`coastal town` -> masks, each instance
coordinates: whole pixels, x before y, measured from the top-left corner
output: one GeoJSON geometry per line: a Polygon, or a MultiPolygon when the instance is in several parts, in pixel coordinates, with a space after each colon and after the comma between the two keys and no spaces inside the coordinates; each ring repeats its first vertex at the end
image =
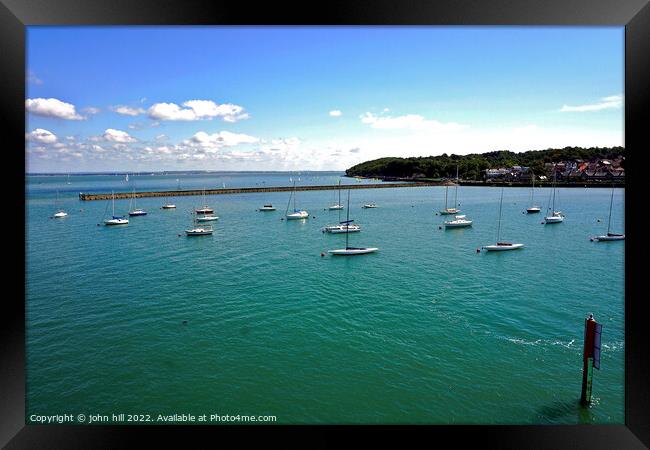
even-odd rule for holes
{"type": "MultiPolygon", "coordinates": [[[[535,179],[541,181],[552,180],[554,176],[557,181],[568,183],[572,182],[579,183],[590,182],[625,183],[625,171],[624,166],[625,156],[615,159],[597,159],[590,161],[579,159],[544,163],[545,174],[536,175],[535,179]]],[[[484,181],[532,182],[533,172],[529,167],[517,166],[507,168],[487,169],[482,173],[484,181]]]]}

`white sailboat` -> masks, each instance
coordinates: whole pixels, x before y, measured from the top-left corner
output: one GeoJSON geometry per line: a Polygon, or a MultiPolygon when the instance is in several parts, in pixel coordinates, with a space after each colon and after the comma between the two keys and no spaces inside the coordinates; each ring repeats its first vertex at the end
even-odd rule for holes
{"type": "Polygon", "coordinates": [[[458,188],[458,165],[457,167],[457,171],[455,191],[454,202],[454,208],[448,208],[448,186],[446,186],[445,197],[445,208],[438,212],[442,215],[455,215],[461,212],[461,210],[457,208],[458,204],[457,200],[458,188]]]}
{"type": "MultiPolygon", "coordinates": [[[[349,232],[346,232],[346,244],[344,249],[339,249],[329,250],[328,253],[337,256],[351,256],[376,252],[379,248],[371,247],[349,247],[349,232]]],[[[349,225],[354,221],[349,218],[349,214],[350,190],[348,190],[347,218],[345,222],[342,222],[342,224],[349,225]]]]}
{"type": "Polygon", "coordinates": [[[112,190],[112,218],[110,219],[105,219],[103,223],[107,226],[121,225],[125,225],[129,223],[129,220],[124,216],[116,216],[115,213],[114,199],[115,200],[114,192],[112,190]]]}
{"type": "Polygon", "coordinates": [[[534,194],[534,186],[535,176],[533,172],[532,174],[532,185],[530,197],[530,204],[531,206],[526,209],[527,214],[539,213],[541,210],[540,206],[535,205],[533,200],[534,194]]]}
{"type": "Polygon", "coordinates": [[[57,194],[55,204],[55,208],[57,212],[53,215],[53,218],[62,218],[67,217],[68,214],[62,209],[58,208],[59,200],[59,192],[57,189],[57,194]]]}
{"type": "Polygon", "coordinates": [[[208,206],[207,206],[205,198],[205,189],[203,189],[202,193],[203,207],[195,210],[197,211],[194,211],[198,214],[210,214],[214,213],[214,210],[208,206]]]}
{"type": "Polygon", "coordinates": [[[482,248],[487,251],[505,251],[519,249],[524,247],[524,244],[520,243],[500,242],[500,237],[501,219],[502,211],[503,193],[504,189],[502,186],[501,194],[499,212],[499,216],[497,232],[497,236],[496,243],[493,245],[483,246],[482,248]]]}
{"type": "Polygon", "coordinates": [[[551,204],[548,209],[548,213],[546,217],[544,217],[544,224],[554,224],[563,222],[564,216],[561,211],[555,211],[556,187],[556,173],[554,170],[554,174],[552,190],[552,199],[551,204]]]}
{"type": "Polygon", "coordinates": [[[607,234],[603,235],[596,236],[590,240],[594,241],[608,241],[625,240],[625,234],[615,233],[611,233],[611,221],[613,200],[614,186],[612,186],[612,190],[611,194],[610,203],[608,223],[607,234]]]}
{"type": "Polygon", "coordinates": [[[293,189],[285,213],[287,220],[295,220],[306,219],[309,217],[309,213],[304,210],[300,210],[296,208],[296,200],[295,179],[293,182],[293,189]],[[293,212],[289,214],[289,206],[293,197],[293,212]]]}
{"type": "Polygon", "coordinates": [[[341,182],[339,179],[338,186],[338,202],[334,204],[329,206],[329,210],[341,210],[344,208],[341,204],[340,193],[340,186],[341,182]]]}
{"type": "Polygon", "coordinates": [[[147,215],[147,212],[139,208],[137,208],[136,202],[136,198],[135,187],[133,190],[133,195],[132,199],[133,205],[134,208],[128,212],[129,216],[142,216],[147,215]]]}
{"type": "Polygon", "coordinates": [[[368,209],[374,208],[378,208],[377,207],[376,203],[372,202],[365,204],[361,207],[363,208],[368,209]]]}
{"type": "Polygon", "coordinates": [[[277,209],[271,204],[266,204],[259,208],[260,211],[274,211],[277,209]]]}
{"type": "Polygon", "coordinates": [[[198,218],[194,216],[192,228],[185,230],[186,236],[204,236],[213,234],[213,229],[211,225],[198,225],[198,218]]]}

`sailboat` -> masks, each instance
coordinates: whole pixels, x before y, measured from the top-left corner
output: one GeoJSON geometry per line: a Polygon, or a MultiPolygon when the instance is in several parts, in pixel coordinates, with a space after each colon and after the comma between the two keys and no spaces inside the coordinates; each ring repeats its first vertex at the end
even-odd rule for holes
{"type": "Polygon", "coordinates": [[[551,205],[548,209],[549,214],[544,218],[544,224],[551,224],[560,223],[564,221],[564,217],[561,211],[555,211],[556,185],[556,172],[554,171],[553,185],[552,188],[552,200],[551,205]]]}
{"type": "Polygon", "coordinates": [[[125,177],[125,182],[128,182],[129,181],[129,177],[128,172],[125,177]]]}
{"type": "Polygon", "coordinates": [[[176,207],[176,205],[168,201],[167,196],[165,196],[165,202],[162,206],[161,208],[164,209],[175,209],[176,207]]]}
{"type": "Polygon", "coordinates": [[[66,184],[69,185],[71,184],[70,179],[70,175],[68,172],[67,176],[67,180],[66,184]]]}
{"type": "Polygon", "coordinates": [[[136,199],[135,188],[133,190],[133,196],[132,198],[134,209],[129,211],[129,216],[140,216],[147,215],[147,212],[137,207],[136,203],[136,199]]]}
{"type": "Polygon", "coordinates": [[[606,241],[625,240],[625,234],[613,233],[610,231],[611,227],[611,220],[613,200],[614,190],[614,185],[612,187],[610,202],[609,216],[608,223],[607,234],[603,235],[597,236],[591,239],[593,241],[606,241]]]}
{"type": "Polygon", "coordinates": [[[205,190],[204,188],[202,193],[203,205],[205,205],[201,208],[194,211],[198,214],[211,214],[215,211],[214,210],[206,205],[205,196],[205,190]]]}
{"type": "MultiPolygon", "coordinates": [[[[211,225],[198,225],[197,221],[197,217],[194,217],[193,221],[193,225],[191,229],[186,229],[185,232],[187,236],[198,236],[213,235],[213,229],[211,225]]],[[[195,213],[192,214],[195,216],[195,213]]]]}
{"type": "Polygon", "coordinates": [[[115,213],[114,201],[115,199],[114,193],[112,190],[112,218],[110,219],[105,219],[103,223],[107,226],[118,225],[125,225],[129,223],[129,220],[124,216],[116,216],[115,213]]]}
{"type": "Polygon", "coordinates": [[[294,220],[305,219],[309,217],[309,213],[304,210],[300,210],[296,208],[296,200],[295,179],[293,182],[293,189],[285,213],[287,220],[294,220]],[[293,212],[289,214],[289,206],[293,197],[293,212]]]}
{"type": "MultiPolygon", "coordinates": [[[[346,244],[344,249],[329,250],[328,253],[338,256],[350,256],[370,253],[375,252],[379,249],[378,248],[370,247],[349,247],[349,232],[346,232],[346,244]]],[[[350,190],[348,190],[348,195],[347,216],[346,221],[340,223],[347,225],[351,224],[354,221],[349,218],[350,207],[349,209],[350,195],[350,190]]]]}
{"type": "Polygon", "coordinates": [[[538,213],[542,210],[540,207],[535,205],[533,201],[534,193],[534,186],[535,176],[533,172],[532,174],[532,185],[530,198],[530,202],[531,206],[526,209],[527,214],[538,213]]]}
{"type": "MultiPolygon", "coordinates": [[[[63,218],[67,216],[68,214],[63,210],[59,208],[57,208],[57,212],[52,216],[55,218],[63,218]]],[[[55,207],[56,208],[59,202],[59,192],[57,189],[57,194],[56,198],[55,207]]]]}
{"type": "Polygon", "coordinates": [[[341,210],[344,208],[341,204],[340,193],[340,186],[341,182],[339,179],[338,186],[338,203],[334,204],[329,206],[329,210],[341,210]]]}
{"type": "Polygon", "coordinates": [[[377,207],[376,203],[372,202],[365,204],[361,207],[366,209],[373,208],[377,208],[377,207]]]}
{"type": "Polygon", "coordinates": [[[518,249],[523,248],[525,244],[519,243],[500,242],[500,235],[501,221],[502,209],[503,195],[504,189],[502,186],[501,194],[499,212],[499,216],[497,232],[497,238],[495,244],[481,247],[487,251],[504,251],[518,249]]]}
{"type": "Polygon", "coordinates": [[[448,186],[446,186],[445,199],[445,208],[439,212],[442,215],[455,215],[462,211],[457,208],[458,202],[457,203],[458,183],[458,165],[457,167],[457,171],[455,191],[454,204],[453,208],[448,208],[448,186]]]}

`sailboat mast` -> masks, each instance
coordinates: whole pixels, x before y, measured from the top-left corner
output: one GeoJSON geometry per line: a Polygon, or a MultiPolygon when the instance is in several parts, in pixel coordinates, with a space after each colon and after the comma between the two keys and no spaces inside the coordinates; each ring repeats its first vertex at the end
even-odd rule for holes
{"type": "Polygon", "coordinates": [[[295,182],[294,180],[293,193],[293,200],[294,212],[296,212],[296,195],[295,182]]]}
{"type": "Polygon", "coordinates": [[[346,250],[348,250],[349,235],[350,233],[349,226],[350,224],[349,219],[349,215],[350,207],[349,209],[350,199],[350,190],[348,190],[348,200],[347,204],[346,223],[345,225],[346,229],[346,250]]]}
{"type": "Polygon", "coordinates": [[[448,209],[448,185],[446,186],[445,197],[445,210],[448,209]]]}
{"type": "Polygon", "coordinates": [[[115,197],[114,196],[114,191],[112,191],[112,214],[113,218],[115,216],[114,201],[115,197]]]}
{"type": "Polygon", "coordinates": [[[610,207],[609,212],[608,227],[607,232],[609,235],[610,231],[611,221],[611,217],[613,201],[614,188],[612,185],[612,189],[610,201],[610,207]]]}
{"type": "Polygon", "coordinates": [[[504,188],[502,187],[500,202],[499,213],[498,225],[497,232],[497,243],[499,242],[500,234],[501,217],[502,209],[503,192],[504,188]]]}
{"type": "Polygon", "coordinates": [[[458,165],[457,165],[456,184],[455,190],[454,205],[454,209],[456,209],[458,205],[457,198],[459,178],[458,168],[459,169],[458,165]]]}

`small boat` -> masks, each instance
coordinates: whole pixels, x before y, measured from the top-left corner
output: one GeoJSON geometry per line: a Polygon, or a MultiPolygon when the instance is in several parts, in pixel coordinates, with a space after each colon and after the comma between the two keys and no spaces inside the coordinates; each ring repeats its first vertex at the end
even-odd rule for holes
{"type": "Polygon", "coordinates": [[[212,235],[213,231],[212,227],[204,227],[194,226],[193,228],[186,230],[185,231],[186,235],[189,236],[197,236],[212,235]]]}
{"type": "Polygon", "coordinates": [[[112,192],[112,215],[111,219],[106,219],[105,218],[104,223],[106,226],[125,225],[129,223],[129,220],[124,216],[116,216],[115,213],[114,201],[115,199],[114,192],[112,192]]]}
{"type": "Polygon", "coordinates": [[[198,214],[213,214],[214,210],[206,205],[205,196],[205,189],[203,189],[203,193],[202,195],[204,207],[194,210],[198,214]]]}
{"type": "Polygon", "coordinates": [[[204,216],[197,217],[196,220],[198,222],[204,222],[215,221],[219,219],[219,217],[218,216],[210,215],[202,215],[204,216]]]}
{"type": "Polygon", "coordinates": [[[341,205],[340,194],[340,185],[341,183],[339,179],[338,186],[338,202],[332,205],[330,205],[328,209],[331,210],[341,210],[345,208],[341,205]]]}
{"type": "Polygon", "coordinates": [[[505,242],[499,242],[494,245],[492,245],[484,246],[483,248],[488,251],[504,251],[517,249],[525,247],[523,246],[525,245],[520,243],[516,244],[505,242]]]}
{"type": "Polygon", "coordinates": [[[300,210],[296,208],[296,202],[295,179],[293,182],[293,188],[285,214],[287,220],[295,220],[306,219],[309,217],[309,213],[304,210],[300,210]],[[293,197],[293,212],[289,214],[289,206],[291,203],[293,197]]]}
{"type": "Polygon", "coordinates": [[[163,209],[175,209],[176,207],[176,205],[174,204],[165,204],[160,208],[163,209]]]}
{"type": "Polygon", "coordinates": [[[147,215],[147,212],[139,208],[137,208],[136,201],[135,188],[133,191],[133,195],[132,200],[134,208],[128,212],[129,216],[142,216],[147,215]]]}
{"type": "MultiPolygon", "coordinates": [[[[328,253],[337,256],[351,256],[371,253],[376,252],[379,248],[371,247],[351,247],[348,245],[349,241],[349,236],[350,232],[345,232],[346,238],[346,243],[345,248],[339,249],[329,250],[328,253]]],[[[345,222],[341,222],[349,227],[353,220],[349,219],[349,214],[350,190],[348,190],[347,218],[345,222]]]]}
{"type": "Polygon", "coordinates": [[[341,224],[327,226],[323,228],[323,231],[328,233],[335,234],[358,232],[362,231],[359,225],[348,223],[347,220],[339,223],[341,224]]]}
{"type": "Polygon", "coordinates": [[[607,234],[605,235],[595,236],[591,241],[610,241],[625,240],[625,234],[615,233],[610,232],[611,224],[611,217],[613,201],[614,188],[612,185],[612,190],[611,194],[610,203],[609,215],[608,224],[607,234]]]}
{"type": "Polygon", "coordinates": [[[273,204],[266,204],[262,206],[264,207],[259,208],[260,211],[274,211],[277,209],[271,205],[273,204]]]}
{"type": "Polygon", "coordinates": [[[483,246],[482,248],[487,251],[505,251],[519,249],[524,247],[524,244],[518,243],[512,243],[508,242],[500,241],[500,234],[501,216],[502,210],[503,192],[504,188],[502,186],[501,194],[499,212],[499,216],[497,232],[497,239],[495,244],[491,245],[483,246]]]}
{"type": "Polygon", "coordinates": [[[372,203],[365,204],[361,207],[363,208],[367,208],[365,209],[372,208],[377,208],[377,206],[374,202],[370,202],[372,203]]]}
{"type": "Polygon", "coordinates": [[[552,196],[551,204],[548,209],[549,213],[544,218],[544,224],[553,224],[560,223],[564,221],[564,216],[561,211],[555,211],[556,189],[556,171],[554,173],[552,196]]]}
{"type": "Polygon", "coordinates": [[[213,229],[211,225],[198,225],[198,218],[194,217],[193,224],[192,228],[185,230],[186,236],[198,236],[213,235],[213,229]]]}
{"type": "Polygon", "coordinates": [[[453,220],[444,222],[445,228],[457,228],[468,227],[472,225],[473,221],[466,219],[466,215],[456,215],[453,220]]]}
{"type": "MultiPolygon", "coordinates": [[[[63,218],[68,216],[68,214],[63,210],[59,208],[57,208],[57,212],[53,215],[53,218],[63,218]]],[[[55,208],[56,208],[59,202],[59,193],[57,189],[57,194],[55,204],[55,208]]]]}

